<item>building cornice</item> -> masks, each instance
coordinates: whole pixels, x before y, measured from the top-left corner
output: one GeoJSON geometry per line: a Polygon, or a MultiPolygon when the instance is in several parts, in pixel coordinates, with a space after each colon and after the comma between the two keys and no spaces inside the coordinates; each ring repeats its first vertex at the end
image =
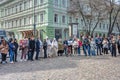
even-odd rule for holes
{"type": "Polygon", "coordinates": [[[13,1],[15,0],[2,0],[2,2],[0,2],[0,7],[13,1]]]}

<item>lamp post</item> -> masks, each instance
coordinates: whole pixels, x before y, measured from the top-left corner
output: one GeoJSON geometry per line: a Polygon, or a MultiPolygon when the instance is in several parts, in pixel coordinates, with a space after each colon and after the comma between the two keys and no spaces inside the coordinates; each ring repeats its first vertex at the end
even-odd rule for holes
{"type": "Polygon", "coordinates": [[[36,33],[36,27],[35,16],[35,0],[34,1],[34,9],[33,13],[34,21],[33,28],[34,26],[33,31],[34,37],[35,39],[36,33]]]}

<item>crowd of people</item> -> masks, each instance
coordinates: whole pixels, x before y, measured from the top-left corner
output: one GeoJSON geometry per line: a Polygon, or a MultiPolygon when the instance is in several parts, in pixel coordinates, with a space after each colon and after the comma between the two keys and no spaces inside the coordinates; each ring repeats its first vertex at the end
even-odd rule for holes
{"type": "Polygon", "coordinates": [[[1,62],[3,64],[7,63],[6,59],[9,52],[10,63],[13,63],[18,61],[18,57],[17,59],[18,53],[21,54],[21,58],[20,61],[30,61],[39,60],[39,57],[42,57],[42,56],[39,55],[43,53],[43,58],[49,58],[58,56],[62,56],[64,55],[68,57],[69,56],[76,55],[80,56],[83,49],[83,54],[86,56],[93,56],[102,55],[106,55],[110,53],[112,57],[116,57],[118,52],[120,55],[120,35],[118,39],[114,38],[114,36],[111,36],[107,38],[104,38],[99,36],[95,37],[84,36],[80,39],[76,37],[69,39],[63,39],[65,40],[60,39],[56,40],[55,38],[52,40],[51,41],[48,37],[43,41],[42,42],[40,38],[34,39],[34,37],[28,38],[26,38],[22,40],[18,43],[16,39],[14,39],[10,38],[9,41],[6,41],[2,36],[1,39],[0,44],[1,62]],[[35,60],[34,58],[35,55],[35,60]]]}

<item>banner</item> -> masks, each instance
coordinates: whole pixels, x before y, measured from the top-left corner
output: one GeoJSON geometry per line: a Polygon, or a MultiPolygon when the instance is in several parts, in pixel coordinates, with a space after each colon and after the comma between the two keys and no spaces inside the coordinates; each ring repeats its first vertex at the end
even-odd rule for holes
{"type": "Polygon", "coordinates": [[[73,25],[73,35],[76,36],[77,36],[77,32],[78,28],[77,30],[77,25],[73,25]]]}

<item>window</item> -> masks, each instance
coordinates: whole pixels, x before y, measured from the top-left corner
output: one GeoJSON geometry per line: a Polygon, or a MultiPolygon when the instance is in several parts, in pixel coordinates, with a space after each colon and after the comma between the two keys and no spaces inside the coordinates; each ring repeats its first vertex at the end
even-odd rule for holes
{"type": "Polygon", "coordinates": [[[27,9],[27,2],[24,2],[24,9],[27,9]]]}
{"type": "Polygon", "coordinates": [[[40,4],[43,4],[43,0],[40,0],[40,4]]]}
{"type": "Polygon", "coordinates": [[[24,25],[28,24],[27,23],[26,18],[24,18],[24,25]]]}
{"type": "Polygon", "coordinates": [[[57,23],[58,21],[58,14],[55,14],[54,17],[54,22],[57,23]]]}
{"type": "Polygon", "coordinates": [[[103,29],[105,29],[105,24],[103,24],[103,29]]]}
{"type": "Polygon", "coordinates": [[[3,22],[1,22],[1,27],[3,27],[3,22]]]}
{"type": "Polygon", "coordinates": [[[84,22],[83,24],[83,19],[81,19],[81,23],[83,26],[84,22]]]}
{"type": "Polygon", "coordinates": [[[32,17],[29,17],[29,24],[32,24],[32,17]]]}
{"type": "Polygon", "coordinates": [[[7,23],[8,28],[10,28],[10,22],[7,23]]]}
{"type": "Polygon", "coordinates": [[[34,5],[37,6],[38,4],[38,0],[34,0],[34,5]]]}
{"type": "Polygon", "coordinates": [[[54,4],[55,2],[55,6],[58,6],[58,0],[55,0],[54,4]]]}
{"type": "Polygon", "coordinates": [[[21,12],[22,10],[22,3],[20,3],[20,8],[19,6],[21,12]]]}
{"type": "Polygon", "coordinates": [[[66,0],[62,0],[62,6],[65,7],[66,7],[66,0]]]}
{"type": "Polygon", "coordinates": [[[101,22],[99,25],[99,26],[101,30],[101,22]]]}
{"type": "Polygon", "coordinates": [[[14,21],[12,21],[12,28],[14,25],[14,21]]]}
{"type": "Polygon", "coordinates": [[[62,23],[65,23],[65,16],[62,16],[62,23]]]}
{"type": "Polygon", "coordinates": [[[78,23],[78,18],[76,18],[76,23],[78,23]]]}
{"type": "Polygon", "coordinates": [[[12,14],[12,8],[10,8],[10,12],[8,13],[12,14]]]}
{"type": "Polygon", "coordinates": [[[5,16],[7,16],[7,9],[5,9],[5,16]]]}
{"type": "Polygon", "coordinates": [[[43,22],[44,21],[44,17],[43,14],[40,14],[40,22],[43,22]]]}
{"type": "Polygon", "coordinates": [[[1,10],[1,17],[3,17],[4,11],[5,10],[1,10]]]}
{"type": "Polygon", "coordinates": [[[16,28],[18,25],[18,20],[16,20],[16,28]]]}
{"type": "Polygon", "coordinates": [[[12,7],[12,13],[14,13],[14,7],[12,7]]]}
{"type": "Polygon", "coordinates": [[[69,23],[72,23],[72,17],[69,17],[69,23]]]}
{"type": "Polygon", "coordinates": [[[21,18],[19,22],[19,23],[21,27],[22,22],[21,18]]]}
{"type": "Polygon", "coordinates": [[[8,8],[8,16],[10,13],[10,8],[8,8]]]}
{"type": "Polygon", "coordinates": [[[17,12],[17,4],[16,6],[16,14],[17,12]]]}
{"type": "Polygon", "coordinates": [[[29,5],[30,5],[30,9],[31,8],[33,4],[32,5],[32,0],[30,0],[29,5]]]}

